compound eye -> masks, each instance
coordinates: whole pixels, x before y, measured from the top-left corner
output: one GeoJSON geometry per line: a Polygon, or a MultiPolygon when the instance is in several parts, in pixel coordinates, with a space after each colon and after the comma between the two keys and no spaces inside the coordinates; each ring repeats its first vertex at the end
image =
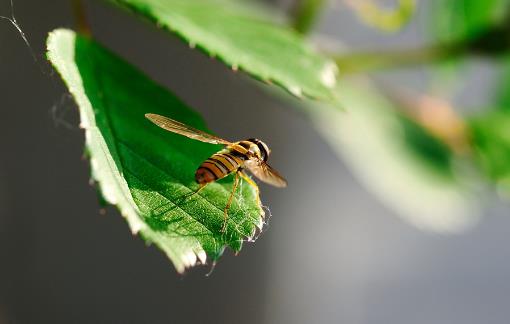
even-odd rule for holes
{"type": "Polygon", "coordinates": [[[260,141],[258,144],[258,147],[260,151],[262,159],[266,162],[271,151],[270,150],[266,144],[264,142],[260,141]]]}

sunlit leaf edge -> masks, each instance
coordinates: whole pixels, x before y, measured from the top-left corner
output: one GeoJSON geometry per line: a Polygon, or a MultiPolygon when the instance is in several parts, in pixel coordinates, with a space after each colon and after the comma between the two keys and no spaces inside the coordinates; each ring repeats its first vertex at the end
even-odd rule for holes
{"type": "MultiPolygon", "coordinates": [[[[140,215],[140,208],[134,200],[128,184],[109,152],[109,148],[100,130],[95,123],[94,109],[85,92],[78,68],[69,58],[74,58],[74,44],[78,36],[70,30],[60,29],[50,33],[47,43],[48,51],[47,56],[64,80],[80,109],[81,127],[85,130],[86,148],[90,155],[92,177],[97,183],[105,201],[116,206],[127,221],[133,233],[138,233],[148,241],[154,243],[162,249],[172,261],[178,272],[182,272],[187,268],[199,263],[205,263],[207,256],[214,260],[221,256],[225,245],[229,245],[236,251],[240,251],[243,239],[252,239],[256,232],[263,224],[262,219],[263,211],[259,205],[249,210],[258,214],[251,226],[244,231],[244,235],[233,235],[232,231],[226,233],[229,237],[219,242],[214,251],[206,250],[195,241],[190,246],[184,251],[175,250],[172,242],[168,242],[168,238],[161,237],[159,232],[152,230],[140,215]]],[[[250,186],[245,186],[242,190],[242,196],[255,201],[255,191],[250,186]]],[[[222,186],[228,186],[228,184],[214,184],[216,192],[222,186]]]]}

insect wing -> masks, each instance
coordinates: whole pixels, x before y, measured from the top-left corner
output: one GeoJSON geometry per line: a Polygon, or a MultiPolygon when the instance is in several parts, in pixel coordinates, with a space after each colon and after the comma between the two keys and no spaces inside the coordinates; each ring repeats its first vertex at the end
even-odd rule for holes
{"type": "Polygon", "coordinates": [[[228,145],[232,143],[225,140],[189,126],[182,123],[166,117],[156,114],[149,113],[144,116],[158,126],[168,131],[176,133],[187,137],[193,139],[208,143],[215,144],[221,144],[228,145]]]}
{"type": "Polygon", "coordinates": [[[271,185],[278,187],[287,187],[287,181],[275,170],[266,163],[262,161],[249,160],[245,162],[245,167],[256,177],[262,181],[271,185]]]}

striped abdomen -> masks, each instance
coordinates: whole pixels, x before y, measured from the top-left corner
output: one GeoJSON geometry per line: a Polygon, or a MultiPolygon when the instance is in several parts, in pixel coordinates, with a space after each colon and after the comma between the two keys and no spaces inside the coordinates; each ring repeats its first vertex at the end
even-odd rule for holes
{"type": "Polygon", "coordinates": [[[233,151],[229,149],[225,149],[221,151],[212,155],[210,158],[203,162],[197,170],[195,176],[196,181],[200,184],[204,184],[218,180],[225,177],[231,173],[238,170],[242,165],[245,159],[246,159],[244,155],[236,151],[233,151]]]}

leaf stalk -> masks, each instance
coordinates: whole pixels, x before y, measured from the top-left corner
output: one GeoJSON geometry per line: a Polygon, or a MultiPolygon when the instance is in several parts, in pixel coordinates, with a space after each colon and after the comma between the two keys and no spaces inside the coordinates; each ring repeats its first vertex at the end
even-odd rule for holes
{"type": "Polygon", "coordinates": [[[322,8],[326,1],[324,0],[303,0],[297,1],[292,11],[293,13],[293,19],[292,26],[295,30],[301,34],[306,34],[310,32],[316,21],[320,13],[322,8]]]}

